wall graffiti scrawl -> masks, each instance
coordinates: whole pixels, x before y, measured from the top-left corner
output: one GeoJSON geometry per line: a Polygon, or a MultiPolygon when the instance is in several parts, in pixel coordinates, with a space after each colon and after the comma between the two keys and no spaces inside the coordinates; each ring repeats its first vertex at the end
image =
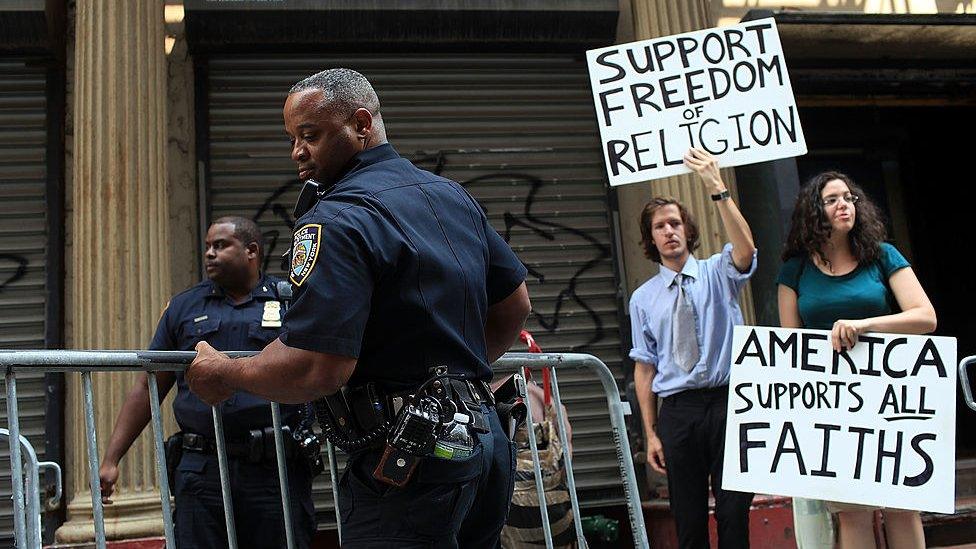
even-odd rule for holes
{"type": "MultiPolygon", "coordinates": [[[[548,184],[534,174],[511,171],[497,171],[459,182],[465,188],[487,184],[496,181],[515,182],[514,188],[526,191],[519,211],[504,211],[503,216],[504,229],[501,233],[506,242],[517,248],[519,236],[513,229],[522,228],[539,237],[551,242],[572,240],[576,243],[584,243],[588,252],[586,257],[565,282],[556,295],[551,313],[533,310],[533,315],[544,331],[555,332],[559,327],[560,321],[566,314],[565,306],[574,302],[592,321],[591,334],[585,342],[572,346],[571,351],[580,352],[605,338],[605,327],[597,311],[577,289],[584,276],[611,256],[608,247],[586,231],[564,224],[548,220],[533,210],[540,192],[548,184]]],[[[273,190],[251,217],[262,226],[282,223],[289,229],[283,240],[280,229],[270,229],[264,232],[267,251],[265,255],[263,268],[266,272],[272,261],[277,261],[290,241],[290,234],[294,229],[296,220],[292,218],[292,197],[302,186],[302,180],[292,179],[273,190]]],[[[440,175],[448,165],[450,151],[438,151],[433,153],[418,152],[411,159],[417,166],[440,175]]],[[[526,263],[529,274],[540,284],[546,284],[546,275],[543,268],[526,263]]]]}

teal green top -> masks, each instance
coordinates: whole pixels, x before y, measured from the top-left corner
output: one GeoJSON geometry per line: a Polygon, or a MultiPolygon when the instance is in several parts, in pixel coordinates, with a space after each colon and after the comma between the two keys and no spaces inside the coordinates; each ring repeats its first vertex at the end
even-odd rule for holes
{"type": "Polygon", "coordinates": [[[797,293],[799,314],[805,328],[830,330],[836,320],[843,319],[853,320],[891,314],[896,302],[887,281],[895,271],[911,266],[901,253],[894,246],[882,242],[880,256],[877,261],[864,265],[860,264],[851,272],[843,275],[833,276],[825,274],[807,257],[793,257],[783,264],[777,282],[792,289],[797,293]]]}

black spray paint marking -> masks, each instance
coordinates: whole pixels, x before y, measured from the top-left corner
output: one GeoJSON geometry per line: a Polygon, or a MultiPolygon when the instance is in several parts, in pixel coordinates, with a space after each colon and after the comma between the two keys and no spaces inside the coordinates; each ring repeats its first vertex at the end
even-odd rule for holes
{"type": "Polygon", "coordinates": [[[7,262],[14,263],[16,266],[14,273],[5,279],[0,280],[0,291],[2,291],[9,285],[18,281],[24,277],[26,273],[28,264],[29,263],[27,259],[19,255],[4,253],[0,253],[0,262],[7,262]]]}

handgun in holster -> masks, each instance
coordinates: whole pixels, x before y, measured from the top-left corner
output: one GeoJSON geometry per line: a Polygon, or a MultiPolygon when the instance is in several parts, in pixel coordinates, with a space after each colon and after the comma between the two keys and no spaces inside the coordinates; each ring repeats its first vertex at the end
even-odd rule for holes
{"type": "Polygon", "coordinates": [[[513,440],[516,432],[524,422],[527,416],[526,395],[526,388],[524,378],[517,373],[509,377],[494,393],[496,404],[496,411],[502,425],[507,431],[509,440],[513,440]]]}
{"type": "Polygon", "coordinates": [[[177,432],[166,440],[164,444],[164,452],[167,471],[167,478],[171,493],[175,488],[175,474],[183,453],[183,432],[177,432]]]}

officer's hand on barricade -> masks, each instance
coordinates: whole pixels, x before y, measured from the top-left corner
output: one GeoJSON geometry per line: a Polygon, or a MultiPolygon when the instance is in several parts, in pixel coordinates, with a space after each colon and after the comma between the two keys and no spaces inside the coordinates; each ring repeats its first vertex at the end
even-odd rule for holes
{"type": "Polygon", "coordinates": [[[234,391],[221,380],[220,373],[226,362],[231,359],[202,340],[196,346],[197,356],[186,371],[186,379],[192,392],[209,404],[215,405],[231,397],[234,391]]]}
{"type": "Polygon", "coordinates": [[[663,446],[657,436],[652,434],[652,435],[647,436],[646,447],[647,445],[647,462],[656,472],[663,474],[667,474],[663,448],[663,446]]]}
{"type": "Polygon", "coordinates": [[[99,471],[100,484],[102,500],[102,504],[112,504],[111,496],[114,492],[114,487],[117,481],[119,474],[118,465],[113,463],[106,462],[101,464],[99,471]]]}

